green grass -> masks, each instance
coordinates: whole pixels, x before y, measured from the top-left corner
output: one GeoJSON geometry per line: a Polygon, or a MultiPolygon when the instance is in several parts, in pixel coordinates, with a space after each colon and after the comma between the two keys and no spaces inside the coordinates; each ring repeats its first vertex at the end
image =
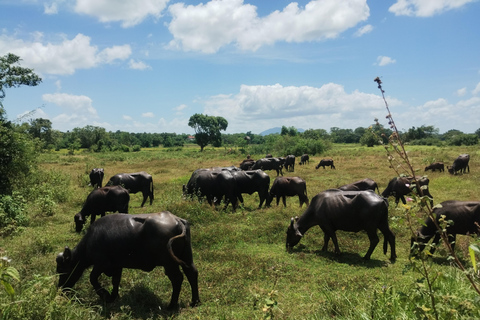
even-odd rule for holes
{"type": "MultiPolygon", "coordinates": [[[[71,157],[61,152],[42,155],[42,167],[50,174],[41,188],[54,188],[49,184],[59,184],[59,176],[68,186],[55,189],[64,202],[57,201],[53,214],[43,214],[36,204],[29,204],[29,226],[11,236],[0,239],[0,253],[12,259],[11,264],[20,272],[21,282],[13,284],[17,294],[13,302],[0,290],[0,314],[5,319],[260,319],[270,315],[278,319],[406,319],[425,318],[420,308],[430,308],[430,302],[423,289],[419,274],[407,268],[410,236],[401,207],[395,208],[392,197],[390,203],[390,225],[396,236],[398,261],[392,265],[382,251],[383,236],[370,261],[361,260],[368,247],[368,239],[365,233],[338,232],[341,256],[334,255],[332,243],[328,252],[321,252],[323,234],[319,228],[311,228],[291,254],[285,251],[286,229],[292,216],[301,215],[305,208],[299,208],[298,198],[287,198],[287,209],[282,205],[258,210],[258,195],[244,195],[245,205],[233,213],[230,206],[227,211],[210,208],[207,204],[182,199],[182,184],[186,183],[194,170],[203,167],[239,165],[244,158],[240,153],[226,154],[224,149],[207,148],[202,154],[195,148],[186,148],[180,151],[154,148],[133,153],[79,153],[71,157]],[[195,262],[199,271],[200,307],[188,308],[191,296],[187,280],[182,287],[179,312],[170,313],[165,310],[171,295],[170,282],[160,267],[149,273],[125,269],[120,286],[120,299],[106,306],[94,292],[88,280],[89,269],[76,285],[72,294],[66,295],[56,290],[55,257],[67,245],[73,248],[83,235],[74,232],[73,215],[79,211],[91,188],[87,186],[89,169],[102,166],[105,170],[105,180],[117,173],[147,171],[154,176],[155,202],[140,209],[141,194],[132,195],[129,209],[132,214],[168,210],[190,221],[195,262]],[[271,300],[278,304],[272,309],[264,308],[271,300]]],[[[382,192],[395,173],[389,168],[383,147],[368,148],[357,145],[334,145],[328,154],[311,156],[310,164],[295,167],[295,172],[284,173],[306,179],[309,198],[324,190],[368,177],[376,180],[382,192]],[[333,157],[337,169],[315,169],[315,165],[324,157],[333,157]]],[[[450,164],[461,153],[470,153],[470,174],[452,176],[447,173],[429,172],[430,190],[437,203],[447,200],[479,200],[480,151],[473,147],[408,147],[409,154],[420,175],[432,159],[450,164]]],[[[480,317],[479,299],[461,273],[449,264],[444,250],[438,250],[430,262],[433,274],[439,274],[435,289],[441,319],[471,319],[480,317]]],[[[468,246],[473,238],[459,235],[456,250],[468,266],[468,246]]],[[[102,276],[102,282],[107,288],[111,287],[109,278],[102,276]]],[[[272,182],[276,174],[269,171],[272,182]]],[[[252,155],[256,160],[264,155],[252,155]]]]}

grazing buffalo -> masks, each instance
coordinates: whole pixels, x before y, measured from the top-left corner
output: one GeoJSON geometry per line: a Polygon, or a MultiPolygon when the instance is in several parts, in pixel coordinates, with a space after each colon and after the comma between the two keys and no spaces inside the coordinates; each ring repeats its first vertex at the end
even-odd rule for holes
{"type": "Polygon", "coordinates": [[[332,168],[330,169],[335,169],[334,163],[333,159],[322,159],[319,163],[315,168],[316,169],[320,168],[318,167],[323,167],[324,170],[326,166],[330,166],[332,168]]]}
{"type": "Polygon", "coordinates": [[[339,187],[337,188],[343,191],[358,191],[371,190],[375,192],[376,190],[379,194],[378,184],[373,180],[368,178],[364,178],[366,179],[361,180],[348,184],[339,187]]]}
{"type": "Polygon", "coordinates": [[[426,166],[424,171],[432,170],[432,172],[439,170],[440,172],[444,172],[444,163],[442,162],[436,162],[431,164],[427,166],[426,166]]]}
{"type": "Polygon", "coordinates": [[[173,289],[170,303],[168,308],[172,309],[178,307],[178,300],[183,280],[183,275],[178,267],[181,266],[190,284],[192,293],[192,305],[199,303],[198,282],[198,272],[193,262],[190,229],[188,222],[175,216],[169,211],[157,213],[131,215],[127,214],[117,214],[109,215],[96,221],[72,251],[66,246],[63,253],[58,254],[56,260],[59,277],[58,286],[64,288],[72,288],[82,275],[87,267],[94,265],[90,275],[90,281],[96,293],[107,302],[113,302],[117,297],[123,268],[138,269],[149,272],[157,266],[163,266],[166,274],[170,279],[173,289]],[[111,294],[99,284],[98,278],[103,273],[112,278],[113,288],[111,294]]]}
{"type": "Polygon", "coordinates": [[[306,164],[308,162],[309,164],[309,156],[308,154],[304,154],[301,156],[300,163],[298,164],[302,165],[306,164]]]}
{"type": "Polygon", "coordinates": [[[192,174],[187,184],[183,186],[183,193],[184,197],[191,197],[196,196],[199,200],[205,197],[210,205],[219,204],[223,197],[225,197],[225,210],[230,202],[232,204],[234,212],[235,211],[237,204],[236,182],[232,172],[241,171],[234,167],[218,167],[216,168],[203,168],[195,170],[192,174]]]}
{"type": "Polygon", "coordinates": [[[101,188],[104,176],[104,169],[102,168],[94,168],[94,170],[93,168],[89,174],[90,184],[90,185],[94,187],[95,188],[101,188]]]}
{"type": "Polygon", "coordinates": [[[113,212],[128,213],[128,207],[130,198],[129,193],[127,190],[120,186],[108,186],[93,190],[88,196],[80,212],[74,215],[74,219],[76,232],[80,232],[84,225],[88,216],[91,215],[91,225],[95,220],[97,215],[104,217],[106,212],[113,212]]]}
{"type": "Polygon", "coordinates": [[[134,194],[138,192],[142,192],[143,198],[141,205],[143,207],[148,197],[150,200],[150,205],[152,205],[154,198],[154,193],[153,180],[151,175],[143,171],[136,173],[128,173],[118,174],[110,178],[106,185],[108,186],[113,185],[121,185],[130,192],[134,194]]]}
{"type": "Polygon", "coordinates": [[[469,173],[470,171],[469,166],[469,162],[470,158],[469,154],[460,154],[454,161],[452,166],[448,166],[447,168],[450,174],[457,174],[458,170],[462,173],[466,173],[467,168],[469,173]]]}
{"type": "Polygon", "coordinates": [[[267,201],[267,206],[271,206],[270,205],[274,197],[276,197],[276,202],[278,207],[280,198],[282,198],[283,203],[286,208],[286,196],[294,196],[298,195],[300,203],[301,208],[304,202],[308,207],[309,201],[307,194],[306,185],[306,181],[299,177],[276,177],[274,181],[270,190],[269,197],[267,201]]]}
{"type": "Polygon", "coordinates": [[[285,163],[284,166],[287,172],[288,171],[294,172],[295,160],[295,156],[293,155],[287,155],[285,159],[285,163]]]}
{"type": "Polygon", "coordinates": [[[250,195],[257,191],[260,199],[259,208],[261,208],[264,202],[267,204],[268,195],[268,191],[270,186],[270,177],[264,171],[260,170],[249,170],[247,171],[238,171],[232,172],[234,178],[236,183],[236,187],[235,191],[239,200],[243,204],[243,200],[242,193],[246,193],[250,195]]]}
{"type": "Polygon", "coordinates": [[[247,159],[243,160],[239,167],[240,169],[245,170],[250,170],[253,166],[255,164],[255,160],[251,159],[247,159]]]}
{"type": "MultiPolygon", "coordinates": [[[[390,180],[386,188],[381,195],[387,199],[391,194],[395,197],[395,203],[398,205],[400,199],[403,202],[401,203],[406,204],[405,196],[413,192],[420,195],[416,187],[413,177],[396,177],[390,180]]],[[[430,203],[433,204],[433,197],[430,193],[428,188],[429,180],[427,177],[415,177],[421,189],[423,196],[428,196],[430,199],[430,203]]]]}
{"type": "Polygon", "coordinates": [[[388,242],[390,244],[391,252],[390,260],[394,262],[396,258],[395,243],[395,236],[389,227],[388,218],[388,205],[387,201],[372,191],[343,191],[336,189],[330,189],[316,195],[312,200],[310,204],[301,217],[296,219],[292,218],[287,231],[287,235],[286,246],[288,251],[294,247],[300,240],[308,229],[318,224],[324,233],[324,243],[322,251],[327,251],[329,239],[332,238],[335,248],[335,253],[339,254],[340,252],[335,231],[340,230],[354,232],[365,230],[370,240],[370,246],[364,258],[368,260],[378,243],[377,228],[384,234],[384,243],[383,250],[386,255],[388,242]]]}
{"type": "Polygon", "coordinates": [[[273,158],[264,158],[257,160],[253,166],[252,165],[251,170],[255,170],[260,169],[265,171],[268,170],[275,170],[277,173],[277,177],[280,173],[283,177],[283,172],[282,170],[285,160],[284,158],[280,158],[280,157],[275,158],[271,157],[273,158]]]}
{"type": "MultiPolygon", "coordinates": [[[[444,219],[448,224],[446,228],[446,234],[453,250],[455,246],[456,235],[459,234],[465,235],[472,234],[480,235],[480,202],[476,201],[461,201],[449,200],[441,203],[441,206],[433,208],[433,213],[436,218],[437,225],[439,223],[439,219],[444,215],[444,219]]],[[[427,218],[424,225],[417,231],[417,236],[412,239],[411,253],[415,253],[418,244],[418,251],[421,252],[432,237],[434,237],[430,251],[431,255],[435,252],[435,247],[439,242],[441,236],[434,222],[429,218],[427,218]]]]}

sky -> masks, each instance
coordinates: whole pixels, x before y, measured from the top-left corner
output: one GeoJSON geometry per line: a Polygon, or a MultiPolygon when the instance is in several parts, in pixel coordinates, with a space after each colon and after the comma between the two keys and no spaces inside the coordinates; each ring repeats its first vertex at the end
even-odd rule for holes
{"type": "Polygon", "coordinates": [[[205,1],[143,0],[0,0],[0,56],[12,53],[21,57],[21,67],[32,68],[43,80],[39,86],[7,89],[3,105],[11,121],[26,122],[33,118],[50,119],[53,128],[64,132],[89,125],[103,127],[108,131],[194,133],[187,120],[195,113],[224,117],[228,122],[226,133],[258,133],[274,127],[291,126],[301,129],[352,129],[373,125],[375,117],[388,128],[386,105],[374,79],[380,76],[388,105],[399,131],[421,126],[433,126],[443,133],[452,129],[473,134],[480,126],[480,0],[320,0],[303,1],[277,0],[215,0],[205,1]]]}

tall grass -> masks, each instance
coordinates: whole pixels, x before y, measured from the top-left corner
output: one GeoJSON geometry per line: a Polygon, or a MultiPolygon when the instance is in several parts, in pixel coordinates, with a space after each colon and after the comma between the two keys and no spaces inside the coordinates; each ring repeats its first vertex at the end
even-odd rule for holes
{"type": "MultiPolygon", "coordinates": [[[[8,319],[262,319],[270,317],[281,319],[413,319],[428,316],[428,302],[416,273],[407,268],[410,242],[410,234],[401,211],[390,201],[390,224],[396,236],[398,260],[392,265],[378,246],[369,261],[361,260],[369,245],[367,234],[338,232],[341,256],[334,255],[332,248],[322,253],[323,235],[319,228],[310,229],[299,246],[290,254],[285,251],[286,231],[290,217],[302,214],[305,207],[299,208],[298,198],[287,198],[287,209],[282,205],[258,210],[258,195],[244,195],[245,205],[233,213],[230,207],[225,211],[194,200],[182,199],[182,184],[187,182],[193,170],[203,167],[239,165],[245,156],[240,153],[228,153],[223,149],[208,148],[201,154],[196,147],[177,150],[153,148],[133,153],[77,153],[71,156],[61,152],[42,155],[41,161],[45,180],[31,188],[38,196],[51,199],[54,204],[49,214],[34,201],[27,201],[26,207],[29,223],[23,230],[0,239],[0,255],[7,255],[11,260],[10,264],[19,271],[21,281],[14,281],[15,296],[13,301],[0,290],[0,317],[8,319]],[[182,287],[179,312],[165,311],[171,293],[170,282],[160,267],[149,273],[125,269],[120,286],[120,298],[112,304],[104,304],[93,291],[88,279],[88,269],[69,295],[56,290],[55,257],[66,246],[74,247],[83,235],[74,232],[73,218],[91,189],[88,185],[88,170],[94,167],[104,167],[106,180],[116,173],[146,171],[152,174],[155,187],[155,199],[152,206],[140,207],[141,194],[132,194],[129,211],[133,214],[167,210],[191,222],[194,260],[198,268],[201,306],[189,308],[190,288],[185,281],[182,287]]],[[[306,180],[309,198],[324,190],[368,177],[376,180],[382,192],[393,175],[381,147],[368,148],[357,145],[335,145],[326,153],[312,157],[310,164],[295,167],[295,172],[284,173],[290,176],[300,176],[306,180]],[[313,168],[324,157],[333,157],[337,170],[313,168]]],[[[426,163],[432,159],[442,159],[449,164],[461,153],[469,153],[471,157],[471,173],[457,176],[446,173],[429,173],[430,189],[436,203],[447,200],[478,200],[479,151],[472,147],[407,147],[407,151],[421,174],[426,163]]],[[[479,318],[478,298],[458,269],[450,265],[444,252],[440,251],[429,262],[434,273],[440,274],[434,288],[440,298],[439,313],[442,319],[466,319],[479,318]]],[[[468,244],[473,240],[466,236],[458,236],[456,249],[460,257],[468,257],[468,244]]],[[[110,279],[102,276],[100,281],[110,289],[110,279]]],[[[252,154],[253,159],[261,158],[265,154],[252,154]]],[[[269,171],[272,182],[276,174],[269,171]]]]}

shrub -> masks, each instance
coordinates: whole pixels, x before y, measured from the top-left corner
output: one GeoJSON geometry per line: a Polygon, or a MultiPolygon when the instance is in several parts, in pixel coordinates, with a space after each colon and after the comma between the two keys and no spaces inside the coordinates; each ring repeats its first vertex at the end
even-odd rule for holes
{"type": "Polygon", "coordinates": [[[26,201],[21,195],[17,193],[13,193],[12,195],[0,195],[0,235],[7,235],[12,233],[16,231],[18,227],[23,227],[28,225],[29,219],[25,213],[26,201]]]}

